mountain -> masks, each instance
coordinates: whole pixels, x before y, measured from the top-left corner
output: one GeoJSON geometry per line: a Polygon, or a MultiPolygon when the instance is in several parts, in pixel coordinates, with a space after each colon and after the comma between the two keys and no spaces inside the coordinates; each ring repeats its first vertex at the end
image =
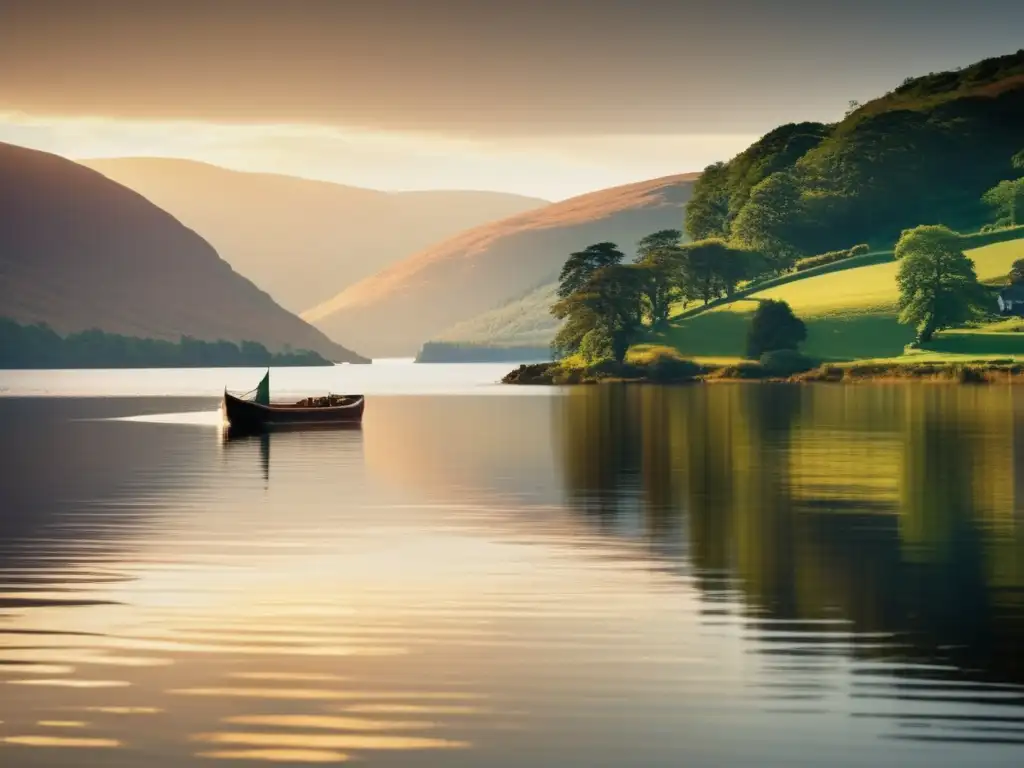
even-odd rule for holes
{"type": "Polygon", "coordinates": [[[568,254],[599,241],[615,241],[628,253],[640,238],[656,230],[681,227],[683,206],[689,198],[697,174],[683,174],[612,188],[581,196],[469,230],[419,253],[341,292],[335,297],[304,313],[303,318],[345,343],[357,345],[376,356],[414,355],[421,344],[450,326],[497,307],[555,280],[568,254]]]}
{"type": "Polygon", "coordinates": [[[90,159],[79,162],[134,190],[179,219],[211,243],[226,261],[292,312],[303,312],[348,286],[428,246],[464,230],[547,204],[544,200],[497,192],[441,191],[391,193],[281,175],[240,172],[188,160],[149,158],[90,159]]]}
{"type": "Polygon", "coordinates": [[[177,340],[183,335],[205,340],[256,341],[275,351],[287,347],[313,350],[336,362],[364,362],[361,357],[329,340],[322,333],[277,305],[271,298],[233,270],[204,239],[146,199],[94,171],[59,156],[0,143],[0,315],[22,323],[45,322],[61,334],[94,328],[130,336],[177,340]]]}
{"type": "Polygon", "coordinates": [[[1024,52],[985,60],[959,70],[908,79],[893,91],[854,109],[837,124],[803,123],[779,126],[728,162],[708,167],[697,184],[687,211],[687,230],[692,238],[731,237],[756,250],[788,259],[844,249],[859,243],[891,246],[902,230],[922,224],[943,224],[968,232],[986,222],[990,214],[980,199],[986,190],[1018,174],[1010,160],[1024,145],[1024,52]]]}

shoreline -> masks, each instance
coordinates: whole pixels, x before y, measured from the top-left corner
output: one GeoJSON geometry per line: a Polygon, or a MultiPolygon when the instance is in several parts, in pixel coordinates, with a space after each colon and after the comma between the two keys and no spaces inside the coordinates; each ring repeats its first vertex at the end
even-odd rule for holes
{"type": "Polygon", "coordinates": [[[606,363],[588,367],[563,366],[558,363],[523,364],[502,378],[502,383],[523,386],[570,386],[618,383],[668,385],[731,383],[809,384],[816,383],[849,384],[884,383],[991,384],[1024,384],[1024,363],[1010,362],[920,363],[859,363],[823,364],[809,370],[788,374],[773,372],[752,361],[735,365],[701,365],[680,360],[678,365],[660,368],[657,364],[645,365],[624,364],[617,366],[606,363]]]}

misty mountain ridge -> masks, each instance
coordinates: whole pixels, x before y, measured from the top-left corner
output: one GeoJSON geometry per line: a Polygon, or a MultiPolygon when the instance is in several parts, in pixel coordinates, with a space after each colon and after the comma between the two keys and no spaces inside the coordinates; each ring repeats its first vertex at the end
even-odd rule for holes
{"type": "Polygon", "coordinates": [[[271,297],[233,270],[202,237],[137,193],[85,167],[57,155],[0,143],[0,315],[20,323],[45,323],[61,334],[92,329],[142,338],[177,340],[183,335],[205,340],[252,341],[261,343],[271,350],[312,349],[333,361],[361,361],[360,357],[277,305],[271,297]]]}
{"type": "Polygon", "coordinates": [[[586,194],[462,232],[362,281],[302,315],[306,319],[343,343],[361,345],[373,356],[411,356],[433,335],[503,304],[555,279],[569,253],[600,241],[613,241],[630,253],[639,239],[655,230],[681,227],[684,205],[699,174],[690,173],[650,180],[586,194]]]}
{"type": "Polygon", "coordinates": [[[290,311],[300,313],[327,299],[357,281],[446,238],[473,227],[546,205],[546,200],[499,192],[456,190],[388,192],[278,174],[236,171],[201,162],[180,159],[127,157],[83,160],[78,162],[139,193],[202,235],[235,270],[247,277],[290,311]]]}

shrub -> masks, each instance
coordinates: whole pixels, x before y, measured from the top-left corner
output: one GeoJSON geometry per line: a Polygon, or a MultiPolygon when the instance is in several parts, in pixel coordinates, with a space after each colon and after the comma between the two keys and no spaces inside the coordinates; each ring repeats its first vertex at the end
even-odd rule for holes
{"type": "Polygon", "coordinates": [[[552,378],[553,383],[559,385],[573,385],[581,383],[582,375],[580,369],[574,368],[567,368],[557,367],[554,372],[552,378]]]}
{"type": "Polygon", "coordinates": [[[816,366],[812,360],[798,351],[790,349],[782,349],[765,352],[760,359],[760,364],[770,375],[787,377],[810,370],[816,366]]]}
{"type": "Polygon", "coordinates": [[[589,376],[596,379],[614,378],[615,379],[620,378],[624,379],[641,378],[644,376],[644,369],[636,365],[624,362],[620,363],[612,359],[604,359],[590,365],[585,369],[585,373],[589,376]]]}
{"type": "Polygon", "coordinates": [[[986,383],[986,378],[984,372],[974,367],[963,365],[959,365],[954,367],[954,376],[960,383],[969,384],[986,383]]]}
{"type": "Polygon", "coordinates": [[[538,364],[523,364],[505,376],[502,381],[508,384],[549,384],[553,382],[553,374],[559,370],[557,365],[550,363],[542,363],[538,364]]]}
{"type": "Polygon", "coordinates": [[[799,272],[805,271],[810,269],[850,258],[863,255],[869,253],[869,248],[867,244],[859,244],[849,249],[829,252],[797,260],[794,264],[794,271],[799,272]]]}
{"type": "Polygon", "coordinates": [[[692,380],[701,373],[701,367],[693,361],[666,356],[662,356],[647,365],[649,380],[660,383],[672,383],[692,380]]]}
{"type": "Polygon", "coordinates": [[[809,372],[803,377],[806,380],[824,382],[840,382],[844,379],[845,373],[843,369],[838,366],[829,364],[825,364],[819,368],[809,372]]]}
{"type": "Polygon", "coordinates": [[[714,375],[715,378],[730,379],[744,379],[753,380],[766,378],[768,373],[759,362],[741,362],[736,364],[725,366],[717,370],[714,375]]]}
{"type": "Polygon", "coordinates": [[[747,358],[758,360],[764,353],[777,350],[796,350],[806,338],[807,333],[805,324],[794,315],[789,305],[785,301],[763,300],[759,304],[751,321],[747,339],[747,358]]]}

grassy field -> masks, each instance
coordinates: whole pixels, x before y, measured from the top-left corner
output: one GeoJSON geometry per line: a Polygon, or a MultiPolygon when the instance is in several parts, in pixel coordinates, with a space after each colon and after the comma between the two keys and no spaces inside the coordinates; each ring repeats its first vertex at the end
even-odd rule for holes
{"type": "MultiPolygon", "coordinates": [[[[819,275],[766,289],[699,314],[675,319],[667,331],[652,338],[651,343],[674,347],[687,357],[732,357],[743,355],[750,316],[761,299],[785,300],[808,326],[808,339],[803,350],[811,356],[828,360],[846,360],[864,358],[892,358],[902,354],[904,346],[914,339],[914,329],[897,323],[897,262],[887,262],[819,275]]],[[[940,335],[932,346],[936,352],[961,355],[1024,355],[1024,334],[990,328],[950,332],[940,335]]],[[[979,280],[994,280],[1006,275],[1013,261],[1024,256],[1023,238],[968,250],[967,254],[974,260],[979,280]]]]}

